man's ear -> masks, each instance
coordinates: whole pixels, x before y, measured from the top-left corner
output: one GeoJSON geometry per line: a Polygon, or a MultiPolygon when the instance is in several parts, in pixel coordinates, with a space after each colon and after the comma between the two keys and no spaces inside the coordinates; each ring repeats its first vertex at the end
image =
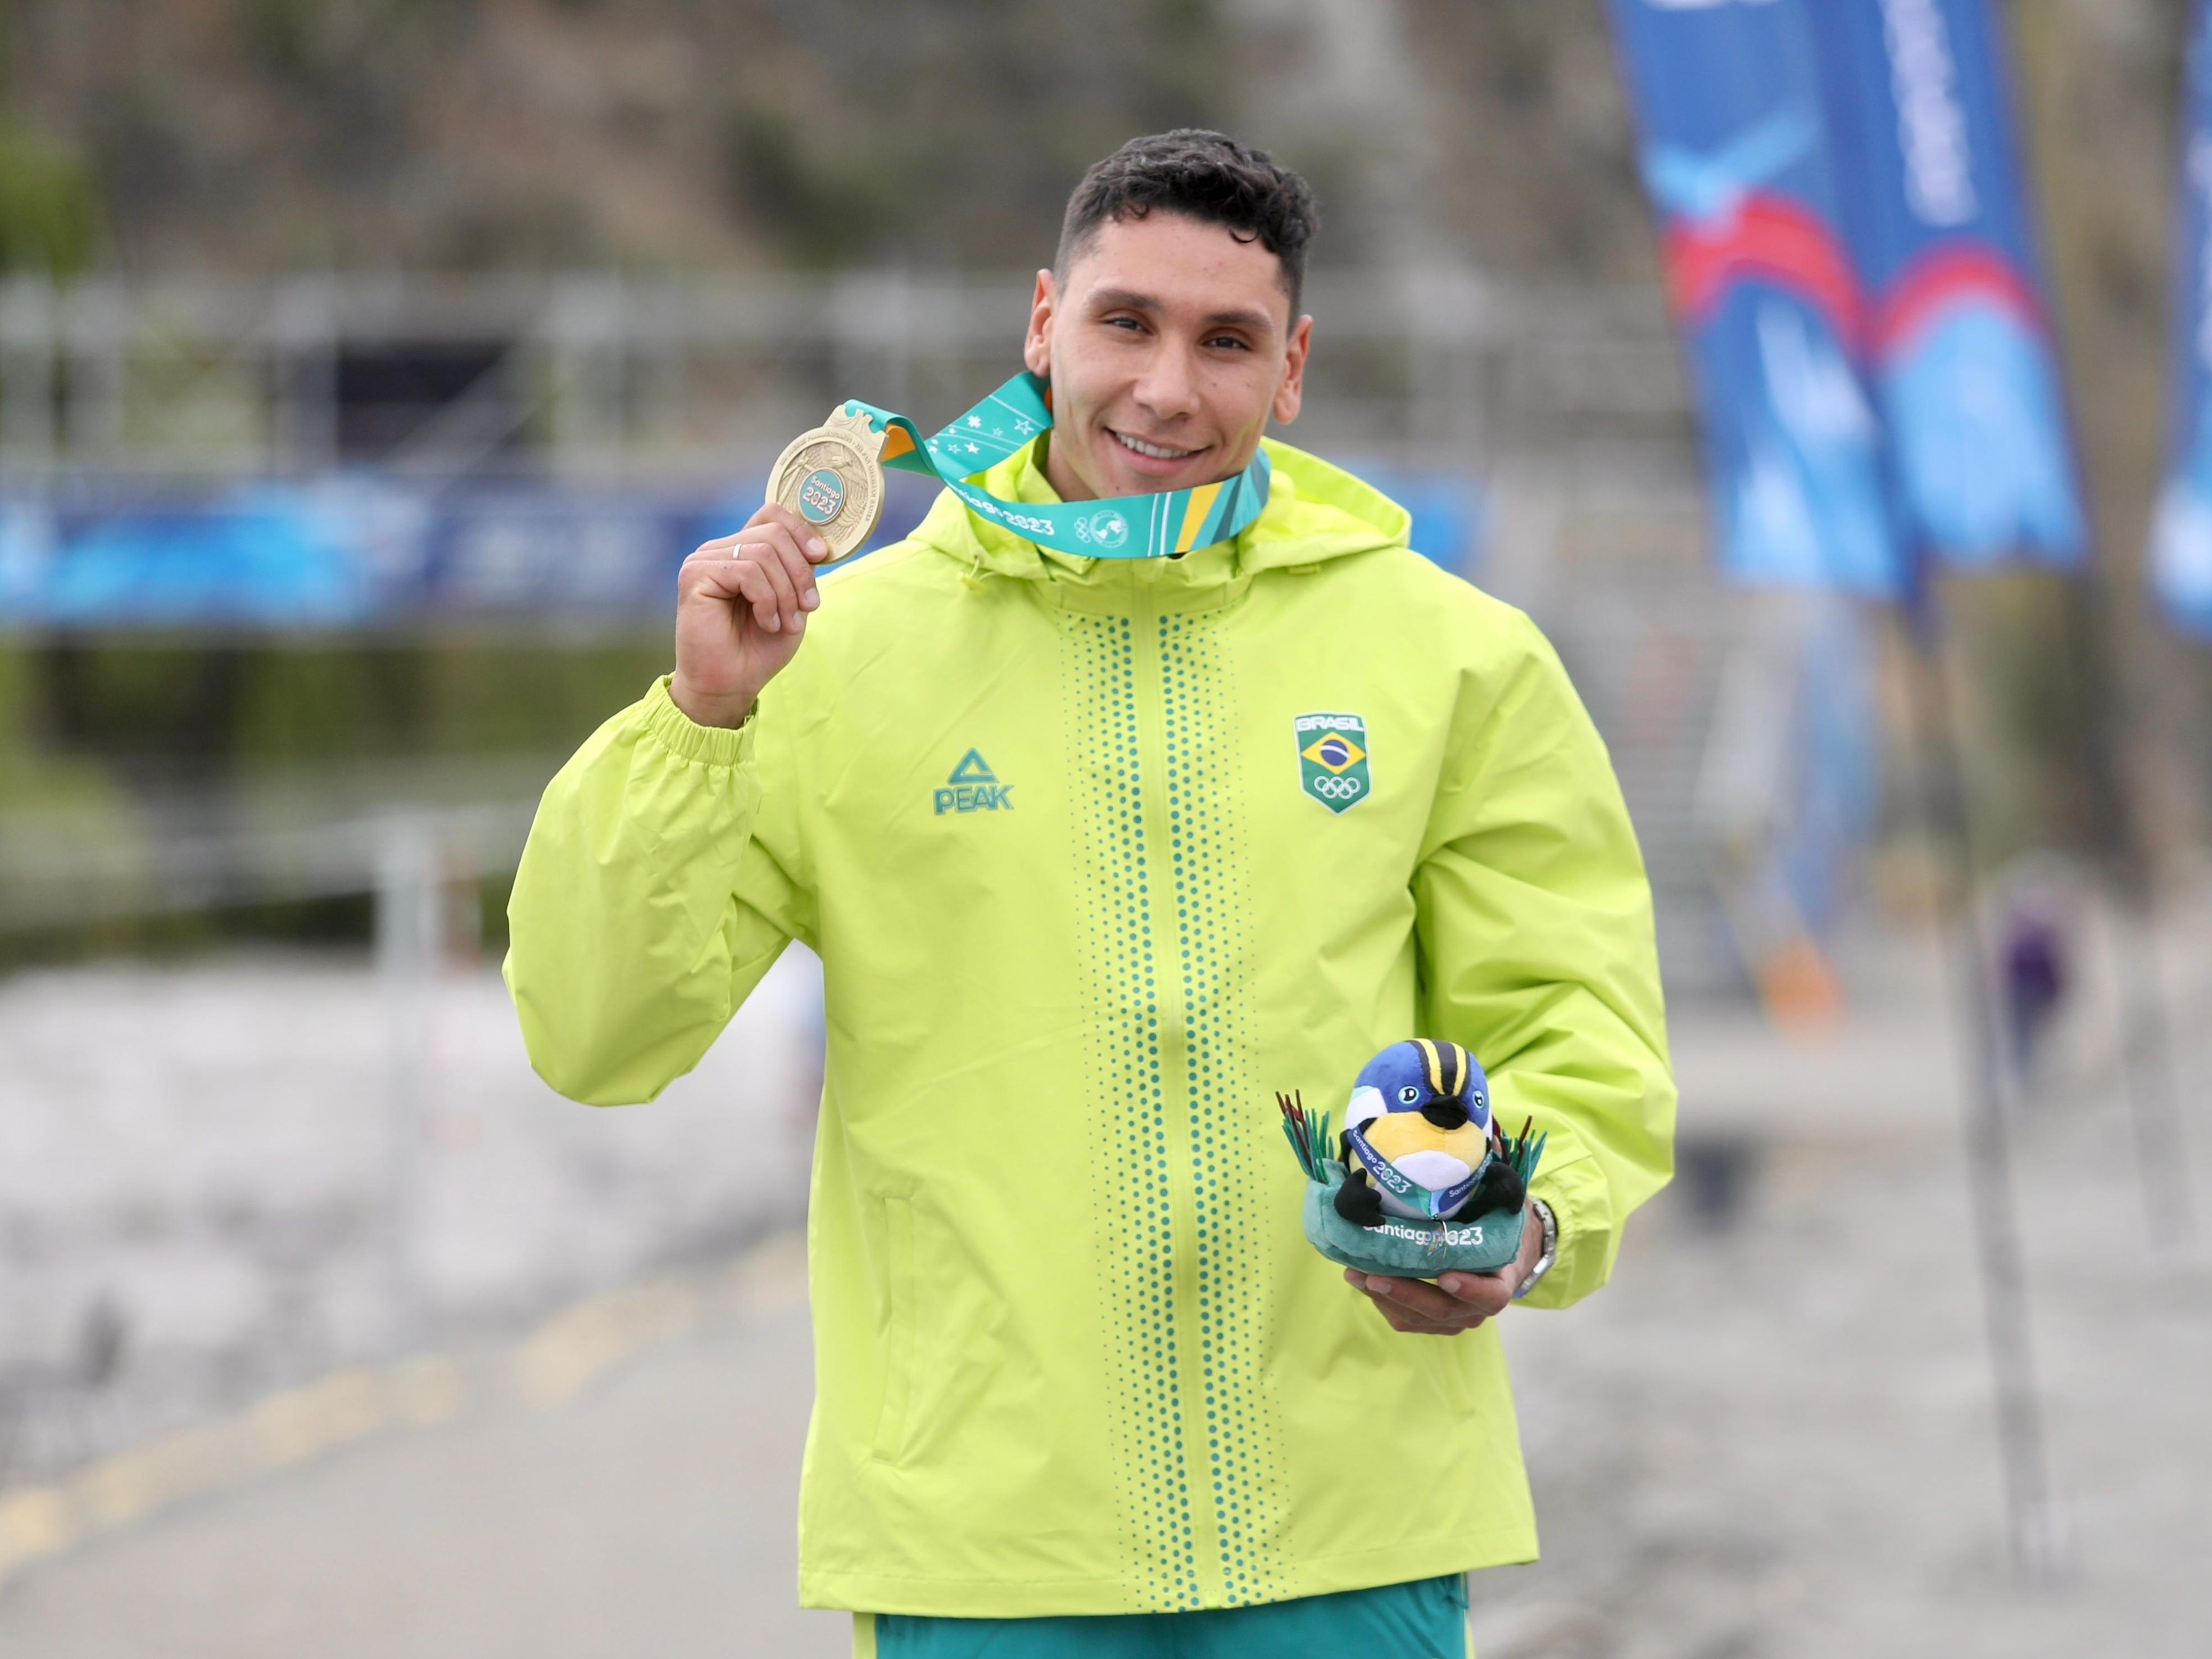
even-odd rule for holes
{"type": "Polygon", "coordinates": [[[1031,315],[1024,347],[1024,362],[1030,372],[1042,380],[1050,378],[1050,331],[1058,301],[1057,287],[1054,274],[1048,268],[1037,270],[1031,315]]]}
{"type": "Polygon", "coordinates": [[[1313,319],[1309,315],[1300,317],[1290,332],[1285,351],[1286,367],[1284,379],[1273,400],[1271,411],[1276,422],[1286,425],[1295,421],[1302,407],[1304,372],[1310,348],[1313,319]]]}

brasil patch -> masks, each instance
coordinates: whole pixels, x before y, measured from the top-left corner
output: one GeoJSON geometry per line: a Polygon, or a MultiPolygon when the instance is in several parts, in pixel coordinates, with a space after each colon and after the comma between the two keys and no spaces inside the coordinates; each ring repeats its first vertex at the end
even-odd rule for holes
{"type": "Polygon", "coordinates": [[[1317,713],[1297,716],[1294,722],[1302,787],[1306,793],[1335,813],[1341,813],[1371,793],[1365,721],[1358,714],[1317,713]]]}

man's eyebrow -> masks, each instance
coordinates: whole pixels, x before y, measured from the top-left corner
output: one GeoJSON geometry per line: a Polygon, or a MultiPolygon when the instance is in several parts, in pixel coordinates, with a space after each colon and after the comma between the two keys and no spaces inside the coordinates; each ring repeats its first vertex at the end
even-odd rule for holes
{"type": "Polygon", "coordinates": [[[1240,307],[1211,313],[1204,319],[1208,325],[1239,325],[1263,333],[1272,333],[1276,328],[1272,315],[1263,310],[1240,307]]]}
{"type": "MultiPolygon", "coordinates": [[[[1166,308],[1158,298],[1131,290],[1103,289],[1092,291],[1089,303],[1093,309],[1129,309],[1156,314],[1166,308]]],[[[1239,325],[1261,332],[1273,332],[1276,326],[1271,315],[1261,309],[1240,307],[1211,313],[1203,320],[1207,326],[1239,325]]]]}
{"type": "Polygon", "coordinates": [[[1116,309],[1126,308],[1155,313],[1164,308],[1162,302],[1155,297],[1131,290],[1103,289],[1093,291],[1089,301],[1096,308],[1116,309]]]}

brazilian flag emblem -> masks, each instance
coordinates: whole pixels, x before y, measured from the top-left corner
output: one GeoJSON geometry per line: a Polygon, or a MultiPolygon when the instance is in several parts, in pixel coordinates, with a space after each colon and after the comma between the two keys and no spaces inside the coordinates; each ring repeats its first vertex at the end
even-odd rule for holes
{"type": "Polygon", "coordinates": [[[1364,719],[1357,714],[1318,713],[1297,716],[1294,723],[1302,787],[1306,793],[1336,814],[1343,812],[1371,793],[1367,733],[1364,719]]]}

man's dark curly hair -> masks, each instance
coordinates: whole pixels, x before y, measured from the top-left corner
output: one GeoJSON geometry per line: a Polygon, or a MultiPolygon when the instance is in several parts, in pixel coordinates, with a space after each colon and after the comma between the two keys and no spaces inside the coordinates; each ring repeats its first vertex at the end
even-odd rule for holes
{"type": "Polygon", "coordinates": [[[1091,167],[1069,198],[1054,264],[1060,276],[1105,222],[1140,219],[1157,210],[1224,227],[1240,241],[1256,241],[1278,257],[1293,318],[1298,314],[1307,247],[1319,226],[1312,191],[1299,175],[1218,132],[1194,128],[1135,138],[1091,167]]]}

